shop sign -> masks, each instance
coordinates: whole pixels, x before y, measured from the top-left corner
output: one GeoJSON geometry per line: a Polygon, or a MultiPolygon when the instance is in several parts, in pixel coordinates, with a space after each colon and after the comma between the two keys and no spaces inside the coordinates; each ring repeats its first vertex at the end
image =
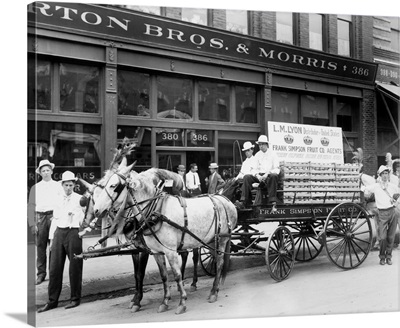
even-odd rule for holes
{"type": "Polygon", "coordinates": [[[270,148],[275,151],[280,159],[287,162],[308,162],[329,163],[344,164],[342,133],[342,129],[337,127],[318,126],[314,125],[295,124],[282,122],[276,122],[268,121],[268,135],[270,143],[270,148]]]}
{"type": "Polygon", "coordinates": [[[397,67],[393,65],[383,64],[379,63],[376,80],[376,81],[386,83],[387,83],[393,82],[400,86],[400,67],[397,67]]]}
{"type": "Polygon", "coordinates": [[[377,64],[361,61],[346,57],[336,56],[322,52],[271,41],[236,34],[226,31],[218,31],[209,28],[171,20],[161,17],[155,17],[139,13],[125,11],[87,4],[69,3],[36,2],[28,6],[28,21],[34,26],[45,28],[61,28],[72,33],[101,37],[109,40],[135,43],[210,56],[215,56],[272,68],[310,73],[372,84],[375,80],[377,64]]]}

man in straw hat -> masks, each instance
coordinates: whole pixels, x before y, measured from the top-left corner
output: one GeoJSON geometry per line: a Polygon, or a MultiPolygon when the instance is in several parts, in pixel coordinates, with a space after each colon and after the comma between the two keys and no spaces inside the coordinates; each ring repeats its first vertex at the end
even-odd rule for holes
{"type": "Polygon", "coordinates": [[[280,163],[277,154],[269,148],[269,142],[267,136],[261,134],[256,142],[259,146],[260,150],[256,154],[254,159],[256,163],[253,173],[244,175],[242,188],[241,201],[236,204],[240,207],[247,207],[251,205],[251,191],[253,183],[259,183],[259,187],[262,188],[266,187],[268,192],[268,201],[272,206],[272,211],[276,211],[276,204],[278,200],[277,195],[277,187],[280,170],[280,163]]]}
{"type": "Polygon", "coordinates": [[[245,175],[254,173],[256,168],[256,163],[254,155],[253,157],[254,146],[250,141],[246,141],[243,145],[242,151],[245,153],[246,157],[242,164],[241,169],[239,173],[236,177],[235,180],[242,180],[245,175]]]}
{"type": "Polygon", "coordinates": [[[60,183],[53,180],[52,176],[55,165],[47,160],[41,160],[35,172],[42,177],[41,181],[35,184],[31,189],[29,194],[28,209],[28,223],[32,233],[36,236],[37,258],[37,276],[36,285],[40,284],[45,280],[47,272],[47,248],[49,241],[49,234],[54,208],[56,204],[57,197],[62,193],[62,189],[60,183]]]}
{"type": "Polygon", "coordinates": [[[64,267],[67,255],[69,260],[69,278],[71,294],[70,302],[64,309],[69,309],[77,306],[80,304],[82,285],[83,259],[78,259],[73,255],[82,254],[82,241],[79,235],[79,229],[82,223],[84,216],[84,210],[80,205],[81,196],[73,191],[77,180],[74,174],[70,171],[64,171],[61,182],[64,193],[59,199],[57,205],[54,210],[54,219],[57,223],[57,227],[54,235],[54,239],[51,248],[52,255],[50,259],[50,273],[48,291],[49,299],[45,306],[38,310],[39,313],[50,310],[58,306],[58,302],[62,289],[62,284],[64,267]]]}
{"type": "Polygon", "coordinates": [[[208,185],[208,192],[209,194],[213,194],[217,193],[220,189],[224,187],[225,183],[225,182],[221,176],[218,172],[218,164],[216,163],[211,163],[209,167],[210,172],[210,176],[206,179],[206,185],[208,185]]]}
{"type": "Polygon", "coordinates": [[[400,191],[398,187],[392,183],[389,182],[390,169],[386,166],[381,165],[378,170],[379,182],[373,184],[366,187],[364,191],[365,196],[369,197],[374,193],[376,205],[378,209],[378,238],[380,246],[379,255],[381,265],[387,264],[392,265],[392,253],[397,223],[399,219],[399,213],[396,208],[398,204],[399,193],[400,191]]]}

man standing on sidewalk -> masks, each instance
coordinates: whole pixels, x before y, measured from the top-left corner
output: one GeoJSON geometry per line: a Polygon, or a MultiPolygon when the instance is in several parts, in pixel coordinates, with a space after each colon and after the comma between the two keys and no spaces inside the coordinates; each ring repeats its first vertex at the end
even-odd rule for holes
{"type": "Polygon", "coordinates": [[[395,185],[389,182],[389,174],[390,172],[388,167],[383,165],[379,167],[378,174],[380,181],[366,187],[364,193],[367,198],[374,194],[377,208],[378,208],[378,235],[380,243],[379,256],[381,265],[387,264],[392,265],[392,252],[395,236],[397,222],[399,218],[399,212],[394,208],[397,204],[397,200],[399,197],[399,188],[395,185]]]}
{"type": "Polygon", "coordinates": [[[33,235],[36,236],[37,258],[37,276],[36,285],[40,284],[45,280],[47,272],[47,248],[49,241],[49,234],[53,212],[57,199],[62,192],[61,184],[52,179],[53,170],[55,165],[47,160],[41,160],[36,171],[43,179],[31,188],[29,195],[28,210],[28,223],[33,235]]]}
{"type": "Polygon", "coordinates": [[[84,217],[84,213],[80,203],[81,196],[73,191],[75,186],[76,179],[74,175],[71,171],[67,171],[62,174],[61,181],[64,193],[60,198],[54,211],[54,220],[56,220],[57,225],[51,249],[52,255],[50,259],[50,274],[48,290],[49,299],[47,304],[38,310],[39,313],[50,310],[57,307],[60,294],[62,290],[63,274],[66,257],[68,255],[69,263],[69,278],[71,293],[70,303],[65,308],[67,309],[75,307],[80,304],[82,284],[83,259],[78,259],[73,256],[82,253],[82,241],[79,235],[79,228],[81,225],[84,217]]]}

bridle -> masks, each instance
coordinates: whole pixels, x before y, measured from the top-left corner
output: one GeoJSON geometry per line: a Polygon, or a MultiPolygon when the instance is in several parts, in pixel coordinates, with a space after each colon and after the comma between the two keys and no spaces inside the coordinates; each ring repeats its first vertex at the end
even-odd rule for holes
{"type": "MultiPolygon", "coordinates": [[[[114,209],[114,205],[117,200],[120,196],[123,191],[127,186],[127,177],[120,173],[116,171],[109,177],[109,178],[105,184],[96,184],[96,186],[97,186],[104,190],[110,199],[111,200],[111,204],[110,209],[109,211],[114,209]],[[112,193],[116,193],[116,197],[114,199],[113,197],[105,187],[113,176],[113,175],[117,175],[119,179],[119,183],[118,184],[112,193]]],[[[94,199],[93,201],[93,206],[94,204],[94,199]]]]}

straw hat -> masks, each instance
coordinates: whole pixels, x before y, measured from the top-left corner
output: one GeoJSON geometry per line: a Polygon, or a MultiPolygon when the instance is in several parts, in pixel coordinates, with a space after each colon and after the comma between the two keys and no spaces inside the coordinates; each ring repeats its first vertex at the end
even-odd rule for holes
{"type": "Polygon", "coordinates": [[[69,171],[65,171],[62,175],[62,177],[61,182],[70,181],[76,181],[77,179],[74,174],[73,172],[69,171]]]}
{"type": "Polygon", "coordinates": [[[261,143],[265,143],[269,144],[269,142],[267,136],[263,135],[260,135],[258,139],[259,140],[255,142],[258,144],[261,143]]]}
{"type": "Polygon", "coordinates": [[[243,148],[242,151],[244,151],[254,148],[254,145],[250,142],[248,141],[243,144],[243,148]]]}
{"type": "Polygon", "coordinates": [[[218,169],[218,167],[217,163],[211,163],[209,167],[209,169],[218,169]]]}
{"type": "Polygon", "coordinates": [[[381,165],[379,168],[377,173],[379,174],[377,175],[381,175],[383,172],[387,171],[391,171],[390,170],[387,166],[381,165]]]}
{"type": "Polygon", "coordinates": [[[46,160],[41,160],[36,171],[37,174],[40,174],[40,169],[44,166],[50,166],[52,170],[53,170],[55,166],[56,165],[50,162],[48,161],[50,160],[44,159],[46,160]]]}

